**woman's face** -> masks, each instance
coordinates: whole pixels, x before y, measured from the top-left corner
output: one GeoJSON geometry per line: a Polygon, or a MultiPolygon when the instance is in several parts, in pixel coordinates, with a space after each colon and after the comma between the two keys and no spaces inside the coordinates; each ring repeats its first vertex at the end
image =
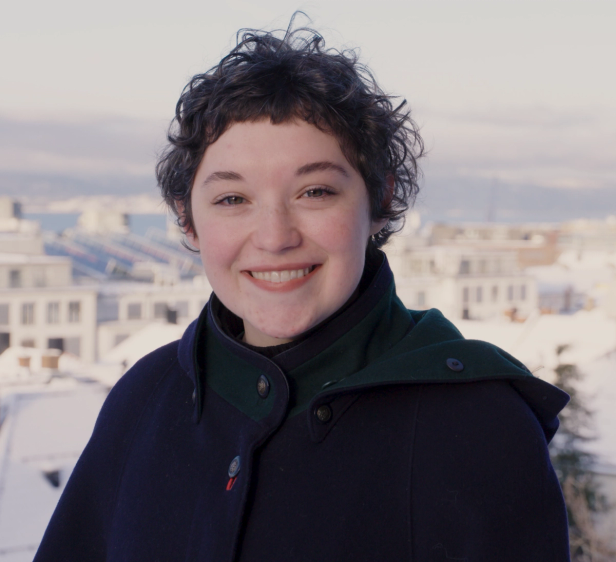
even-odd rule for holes
{"type": "Polygon", "coordinates": [[[200,252],[206,274],[214,291],[223,304],[244,321],[246,343],[259,346],[268,346],[288,342],[330,316],[346,302],[357,287],[363,271],[367,239],[386,224],[371,222],[367,189],[361,176],[347,161],[336,138],[303,121],[273,125],[269,120],[233,124],[215,143],[208,147],[197,171],[191,195],[194,232],[189,234],[189,240],[200,252]]]}

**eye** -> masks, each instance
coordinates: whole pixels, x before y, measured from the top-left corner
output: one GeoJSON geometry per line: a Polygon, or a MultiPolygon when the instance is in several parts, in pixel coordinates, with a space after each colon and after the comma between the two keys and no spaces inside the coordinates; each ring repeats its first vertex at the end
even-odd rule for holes
{"type": "Polygon", "coordinates": [[[328,195],[332,195],[333,191],[325,187],[315,187],[317,188],[312,188],[306,191],[303,195],[308,198],[323,198],[328,195]]]}
{"type": "Polygon", "coordinates": [[[245,202],[245,198],[238,196],[234,195],[230,195],[223,198],[217,201],[216,204],[219,204],[229,206],[234,206],[239,205],[245,202]]]}

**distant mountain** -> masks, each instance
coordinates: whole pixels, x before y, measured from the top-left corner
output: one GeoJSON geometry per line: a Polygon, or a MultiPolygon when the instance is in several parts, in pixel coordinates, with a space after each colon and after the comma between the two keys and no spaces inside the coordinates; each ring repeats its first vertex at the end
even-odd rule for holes
{"type": "Polygon", "coordinates": [[[453,177],[426,177],[415,208],[420,212],[423,220],[457,221],[532,222],[557,222],[579,218],[604,218],[611,214],[616,214],[616,186],[609,188],[549,188],[530,185],[512,185],[481,178],[453,177]]]}
{"type": "Polygon", "coordinates": [[[31,174],[19,172],[0,171],[0,193],[11,197],[45,201],[66,199],[80,196],[109,195],[127,196],[145,193],[158,195],[159,191],[154,176],[131,176],[127,175],[107,176],[79,176],[44,174],[31,174]]]}

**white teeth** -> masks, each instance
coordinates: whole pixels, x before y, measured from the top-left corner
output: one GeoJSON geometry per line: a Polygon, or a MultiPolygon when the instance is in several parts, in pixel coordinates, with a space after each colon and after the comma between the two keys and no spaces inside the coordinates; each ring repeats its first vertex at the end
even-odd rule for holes
{"type": "Polygon", "coordinates": [[[293,270],[269,271],[258,271],[250,272],[252,276],[256,279],[268,281],[274,283],[282,283],[294,279],[298,279],[310,273],[313,267],[306,267],[308,268],[293,270]]]}

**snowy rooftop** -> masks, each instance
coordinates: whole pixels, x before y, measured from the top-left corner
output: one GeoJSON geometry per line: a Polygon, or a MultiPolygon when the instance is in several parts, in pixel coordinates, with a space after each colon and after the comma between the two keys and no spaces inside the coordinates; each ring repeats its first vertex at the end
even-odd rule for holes
{"type": "Polygon", "coordinates": [[[49,387],[40,391],[14,393],[3,398],[1,413],[0,440],[0,560],[14,562],[31,561],[53,511],[73,467],[91,434],[98,412],[107,394],[107,388],[96,384],[82,384],[68,387],[61,385],[56,389],[49,387]]]}
{"type": "Polygon", "coordinates": [[[147,325],[142,329],[128,338],[112,349],[101,359],[101,364],[121,364],[128,368],[130,367],[142,357],[160,347],[181,338],[186,328],[184,325],[157,323],[152,323],[147,325]]]}

